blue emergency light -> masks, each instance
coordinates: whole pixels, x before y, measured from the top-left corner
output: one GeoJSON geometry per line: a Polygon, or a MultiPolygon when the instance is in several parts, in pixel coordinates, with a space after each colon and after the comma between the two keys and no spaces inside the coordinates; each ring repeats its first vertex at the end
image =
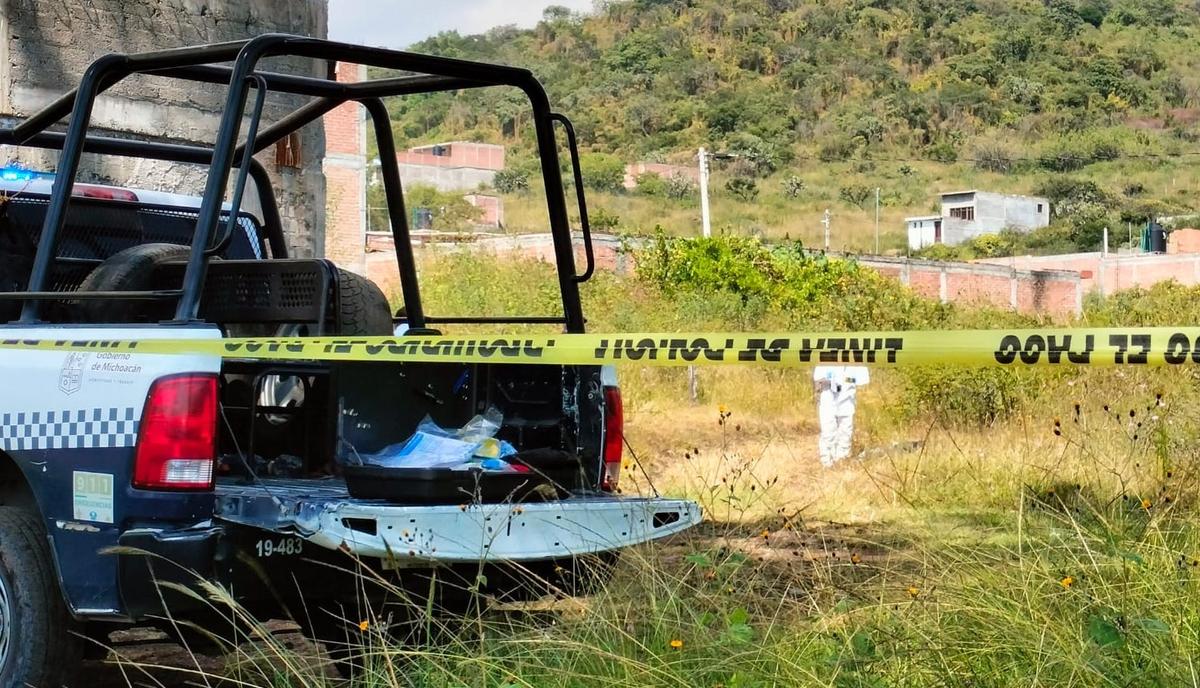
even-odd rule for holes
{"type": "Polygon", "coordinates": [[[36,179],[49,178],[55,176],[51,173],[39,172],[16,166],[5,166],[0,169],[0,180],[7,181],[31,181],[36,179]]]}

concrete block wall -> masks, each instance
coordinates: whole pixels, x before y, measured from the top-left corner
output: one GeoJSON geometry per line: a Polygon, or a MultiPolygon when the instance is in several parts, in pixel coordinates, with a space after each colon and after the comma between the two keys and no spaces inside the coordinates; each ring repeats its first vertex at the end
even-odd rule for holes
{"type": "Polygon", "coordinates": [[[491,187],[497,171],[477,168],[431,166],[407,163],[399,163],[399,170],[403,185],[407,187],[414,184],[432,186],[441,191],[474,191],[482,187],[491,187]]]}
{"type": "MultiPolygon", "coordinates": [[[[325,256],[341,266],[361,274],[366,274],[366,260],[365,249],[367,218],[366,141],[365,110],[357,103],[345,103],[324,117],[326,148],[323,166],[326,182],[326,229],[324,246],[325,256]]],[[[366,67],[340,63],[336,67],[337,81],[356,82],[366,79],[366,67]]]]}
{"type": "Polygon", "coordinates": [[[1014,227],[1026,230],[1047,226],[1049,222],[1049,201],[1045,198],[1011,195],[986,192],[976,192],[976,222],[982,232],[997,232],[1007,227],[1014,227]]]}
{"type": "MultiPolygon", "coordinates": [[[[242,39],[270,31],[325,37],[327,30],[326,0],[88,0],[84,1],[0,0],[0,117],[9,122],[29,114],[76,86],[88,64],[105,53],[168,49],[186,45],[242,39]]],[[[91,124],[95,133],[118,132],[211,145],[223,108],[225,87],[136,75],[116,86],[98,100],[91,124]]],[[[277,169],[273,149],[259,155],[274,179],[286,235],[295,256],[319,255],[324,249],[324,180],[321,171],[325,135],[319,126],[309,126],[299,138],[300,165],[277,169]]],[[[80,179],[198,195],[206,179],[206,167],[107,157],[86,156],[80,179]]],[[[11,148],[0,151],[0,157],[41,169],[53,169],[57,163],[56,153],[11,148]]],[[[271,60],[264,64],[272,70],[323,77],[325,68],[314,60],[271,60]]],[[[275,94],[268,102],[263,119],[273,121],[303,100],[275,94]]]]}

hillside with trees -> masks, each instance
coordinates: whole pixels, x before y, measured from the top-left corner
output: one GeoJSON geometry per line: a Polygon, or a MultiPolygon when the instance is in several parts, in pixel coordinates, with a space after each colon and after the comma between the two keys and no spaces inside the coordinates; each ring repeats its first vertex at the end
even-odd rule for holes
{"type": "MultiPolygon", "coordinates": [[[[867,248],[874,218],[874,189],[880,187],[887,248],[902,245],[902,216],[926,213],[938,191],[974,187],[1049,195],[1056,211],[1054,226],[1027,241],[992,242],[978,252],[1093,245],[1103,226],[1124,227],[1155,216],[1193,213],[1200,179],[1189,167],[1200,149],[1200,12],[1195,5],[1161,0],[631,0],[597,3],[594,14],[580,15],[552,6],[532,30],[499,27],[477,37],[445,32],[412,46],[415,51],[527,66],[546,84],[555,107],[570,116],[578,129],[598,207],[618,228],[641,233],[658,224],[675,233],[695,232],[695,193],[649,177],[634,194],[620,194],[620,167],[637,159],[693,164],[698,145],[733,154],[715,179],[717,225],[730,231],[813,239],[821,210],[831,208],[841,227],[841,248],[867,248]]],[[[399,145],[468,138],[509,145],[512,170],[496,184],[515,198],[515,222],[521,222],[520,195],[529,191],[532,137],[521,96],[516,91],[489,89],[398,100],[390,106],[399,145]]]]}

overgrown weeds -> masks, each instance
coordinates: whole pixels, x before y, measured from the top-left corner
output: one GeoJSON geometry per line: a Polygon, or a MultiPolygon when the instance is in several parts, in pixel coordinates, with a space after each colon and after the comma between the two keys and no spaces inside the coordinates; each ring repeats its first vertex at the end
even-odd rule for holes
{"type": "MultiPolygon", "coordinates": [[[[430,617],[442,630],[433,641],[405,645],[391,636],[384,621],[367,614],[367,629],[348,638],[369,669],[353,686],[704,686],[1191,685],[1192,662],[1200,648],[1200,533],[1195,526],[1200,457],[1193,444],[1200,429],[1191,392],[1155,391],[1165,374],[1123,379],[1129,393],[1111,392],[1113,378],[1100,374],[1075,380],[1077,393],[983,431],[933,424],[920,442],[882,451],[892,438],[869,436],[860,456],[831,470],[819,469],[809,447],[811,432],[744,415],[738,406],[700,408],[678,432],[632,443],[645,462],[646,476],[627,466],[627,491],[657,490],[693,497],[704,504],[708,520],[690,533],[626,553],[605,590],[587,599],[556,597],[454,621],[430,617]]],[[[209,585],[205,594],[243,628],[234,685],[334,687],[338,680],[315,671],[311,657],[273,642],[256,621],[238,613],[225,592],[209,585]]]]}

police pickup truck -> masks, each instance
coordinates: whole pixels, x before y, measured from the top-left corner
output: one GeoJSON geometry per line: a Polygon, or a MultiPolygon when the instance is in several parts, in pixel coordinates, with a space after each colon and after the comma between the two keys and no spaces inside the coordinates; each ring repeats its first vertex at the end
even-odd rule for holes
{"type": "MultiPolygon", "coordinates": [[[[222,633],[221,610],[179,590],[208,581],[228,588],[241,608],[261,619],[291,618],[315,639],[342,640],[339,664],[353,671],[352,638],[362,614],[393,605],[460,613],[481,600],[524,599],[554,591],[570,594],[602,582],[621,548],[682,531],[700,520],[696,504],[672,499],[622,497],[617,493],[623,441],[621,400],[613,371],[596,366],[245,360],[192,353],[146,354],[95,349],[43,350],[0,348],[0,686],[80,686],[76,674],[83,652],[121,624],[155,624],[176,636],[196,627],[222,633]],[[546,489],[509,492],[501,497],[439,484],[439,471],[374,483],[365,498],[348,481],[355,460],[405,440],[427,416],[440,427],[457,428],[485,411],[503,419],[495,433],[537,472],[538,461],[550,457],[560,478],[546,489]]],[[[250,40],[151,53],[107,55],[93,62],[76,89],[1,134],[0,144],[62,151],[52,176],[5,169],[0,200],[0,340],[188,340],[281,335],[390,335],[402,323],[410,336],[438,334],[442,327],[515,324],[584,332],[579,289],[594,267],[573,131],[567,118],[551,111],[543,87],[525,70],[282,35],[265,35],[250,40]],[[542,167],[563,311],[528,317],[434,317],[423,310],[385,98],[484,87],[515,87],[528,98],[542,167]],[[394,312],[376,285],[325,260],[289,258],[270,176],[254,157],[343,103],[361,103],[376,134],[397,259],[402,307],[394,312]],[[88,131],[92,107],[105,90],[135,73],[223,88],[226,106],[212,147],[94,135],[88,131]],[[204,196],[193,198],[76,181],[84,152],[207,166],[204,196]],[[560,130],[569,149],[586,266],[578,271],[558,155],[560,130]],[[329,79],[264,71],[261,59],[281,56],[328,64],[329,79]],[[332,79],[336,60],[384,68],[396,75],[347,85],[332,79]],[[273,122],[263,122],[264,100],[273,91],[307,98],[303,105],[273,122]]]]}

